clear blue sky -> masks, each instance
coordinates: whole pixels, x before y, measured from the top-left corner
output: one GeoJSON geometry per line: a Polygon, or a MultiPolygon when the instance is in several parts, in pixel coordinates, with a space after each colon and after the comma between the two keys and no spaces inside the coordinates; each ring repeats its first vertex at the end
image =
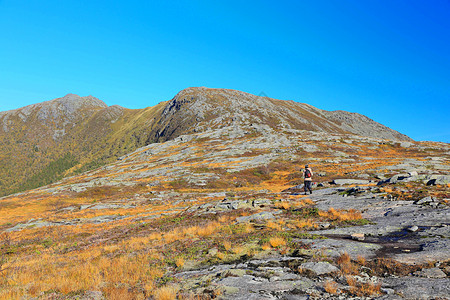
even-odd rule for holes
{"type": "Polygon", "coordinates": [[[265,93],[270,97],[307,103],[322,109],[358,112],[418,140],[450,141],[450,4],[449,0],[321,1],[205,1],[183,0],[166,1],[0,0],[0,112],[74,93],[82,96],[93,95],[110,105],[117,104],[130,108],[144,108],[172,98],[178,91],[191,86],[200,86],[236,89],[255,94],[265,93]]]}

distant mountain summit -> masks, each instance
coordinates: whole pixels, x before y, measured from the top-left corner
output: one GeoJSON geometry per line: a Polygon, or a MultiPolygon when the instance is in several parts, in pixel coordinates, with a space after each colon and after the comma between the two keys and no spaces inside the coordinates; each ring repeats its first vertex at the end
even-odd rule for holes
{"type": "Polygon", "coordinates": [[[10,124],[13,126],[17,124],[13,120],[15,117],[19,117],[23,122],[27,122],[28,118],[36,116],[39,121],[51,120],[53,121],[63,119],[75,119],[86,114],[91,114],[97,110],[105,108],[108,106],[102,101],[92,96],[83,97],[73,94],[67,94],[66,96],[52,100],[26,106],[18,109],[2,112],[0,112],[0,118],[3,122],[3,129],[7,131],[10,124]]]}
{"type": "Polygon", "coordinates": [[[64,97],[0,113],[0,196],[44,185],[55,181],[65,176],[92,169],[115,160],[119,157],[147,144],[166,141],[184,134],[208,130],[213,130],[229,126],[242,127],[266,127],[272,130],[306,130],[326,133],[351,134],[390,140],[412,140],[408,137],[360,114],[341,111],[325,111],[306,104],[257,96],[234,90],[198,87],[181,90],[172,100],[160,103],[153,107],[132,110],[115,105],[109,107],[102,101],[92,96],[81,97],[70,93],[64,97]]]}
{"type": "Polygon", "coordinates": [[[154,138],[158,140],[167,140],[186,132],[205,129],[212,129],[235,124],[247,125],[252,124],[264,124],[276,129],[294,129],[343,134],[348,133],[364,136],[393,140],[411,140],[409,137],[372,120],[364,115],[342,111],[327,111],[319,109],[307,104],[262,97],[239,91],[226,89],[214,89],[202,87],[185,89],[178,93],[165,107],[161,119],[157,125],[158,129],[154,138]]]}

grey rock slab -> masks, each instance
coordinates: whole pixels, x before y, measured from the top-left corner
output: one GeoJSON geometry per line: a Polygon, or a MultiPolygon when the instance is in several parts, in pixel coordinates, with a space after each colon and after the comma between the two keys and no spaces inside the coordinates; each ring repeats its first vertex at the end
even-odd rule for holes
{"type": "Polygon", "coordinates": [[[429,239],[423,239],[421,246],[421,251],[417,252],[409,253],[402,253],[394,255],[393,259],[403,263],[412,264],[429,262],[442,261],[440,262],[450,261],[450,255],[448,249],[450,249],[450,240],[445,238],[433,238],[429,239]]]}
{"type": "Polygon", "coordinates": [[[450,238],[450,227],[445,224],[441,225],[443,226],[429,227],[425,227],[417,232],[418,236],[422,237],[423,238],[432,238],[439,237],[447,239],[450,238]]]}
{"type": "Polygon", "coordinates": [[[351,236],[351,237],[353,240],[362,241],[366,238],[365,237],[364,233],[353,233],[351,236]]]}
{"type": "Polygon", "coordinates": [[[411,232],[415,232],[420,228],[418,226],[414,225],[406,229],[409,231],[411,232]]]}
{"type": "MultiPolygon", "coordinates": [[[[440,226],[443,224],[447,224],[450,219],[450,208],[438,209],[408,204],[401,206],[393,206],[385,205],[383,209],[385,213],[381,215],[375,216],[369,219],[379,224],[384,224],[387,226],[393,226],[397,225],[401,227],[414,226],[414,225],[421,226],[440,226]]],[[[391,201],[395,203],[396,201],[391,201]]]]}
{"type": "Polygon", "coordinates": [[[269,279],[270,282],[277,281],[297,280],[298,280],[302,277],[296,274],[292,273],[281,272],[281,274],[277,274],[277,275],[270,278],[269,279]]]}
{"type": "Polygon", "coordinates": [[[5,230],[5,232],[9,232],[20,231],[26,228],[39,228],[51,226],[58,226],[63,224],[59,223],[58,223],[43,221],[37,220],[39,221],[33,221],[31,222],[18,224],[11,228],[5,230]]]}
{"type": "Polygon", "coordinates": [[[300,295],[296,293],[293,294],[289,293],[284,293],[281,299],[286,300],[306,300],[311,299],[309,295],[300,295]]]}
{"type": "Polygon", "coordinates": [[[386,184],[386,182],[388,183],[395,184],[399,182],[406,182],[413,181],[417,179],[417,177],[413,176],[408,175],[410,174],[397,174],[385,181],[386,184]]]}
{"type": "Polygon", "coordinates": [[[311,272],[316,276],[321,275],[333,273],[339,271],[339,269],[335,266],[327,262],[309,262],[301,264],[301,268],[302,268],[311,272]]]}
{"type": "Polygon", "coordinates": [[[450,175],[439,175],[437,178],[435,183],[438,184],[444,185],[450,183],[450,175]]]}
{"type": "Polygon", "coordinates": [[[346,191],[343,189],[340,190],[336,189],[326,189],[322,190],[314,190],[312,195],[307,196],[316,203],[316,207],[322,210],[327,210],[331,208],[338,209],[354,209],[362,211],[368,210],[373,207],[377,207],[382,200],[375,198],[368,193],[364,193],[362,197],[349,197],[345,198],[338,194],[338,193],[346,191]]]}
{"type": "Polygon", "coordinates": [[[86,187],[82,186],[72,186],[71,185],[70,190],[77,193],[82,192],[86,190],[86,187]]]}
{"type": "Polygon", "coordinates": [[[106,216],[101,216],[90,218],[81,219],[82,222],[85,223],[90,223],[97,224],[114,221],[123,219],[128,218],[128,216],[110,215],[104,215],[106,216]]]}
{"type": "Polygon", "coordinates": [[[236,219],[238,223],[249,222],[249,221],[260,220],[275,219],[275,215],[273,214],[278,214],[281,212],[277,211],[271,212],[266,211],[258,213],[248,216],[239,217],[236,219]]]}
{"type": "Polygon", "coordinates": [[[274,271],[274,268],[280,268],[290,263],[296,263],[301,262],[304,260],[302,258],[294,257],[278,257],[276,258],[269,258],[256,260],[252,260],[247,262],[247,267],[251,269],[263,270],[267,270],[269,268],[274,271]]]}
{"type": "Polygon", "coordinates": [[[437,268],[430,268],[426,269],[422,269],[421,271],[417,271],[413,274],[420,277],[433,278],[446,278],[447,276],[441,269],[437,268]]]}
{"type": "Polygon", "coordinates": [[[110,204],[97,204],[88,208],[91,209],[95,210],[110,209],[118,209],[120,208],[125,209],[134,208],[137,206],[133,205],[128,205],[110,204]]]}
{"type": "Polygon", "coordinates": [[[74,211],[78,209],[79,208],[74,206],[70,206],[68,207],[62,208],[61,211],[74,211]]]}
{"type": "Polygon", "coordinates": [[[439,297],[444,299],[448,299],[450,292],[450,279],[446,278],[438,279],[431,278],[411,277],[402,277],[398,278],[383,278],[382,285],[383,288],[389,288],[395,290],[396,293],[400,293],[404,298],[409,299],[435,299],[439,297]]]}
{"type": "Polygon", "coordinates": [[[367,243],[358,242],[349,240],[335,239],[329,238],[327,239],[301,239],[302,242],[311,246],[311,249],[315,249],[323,252],[323,254],[329,257],[339,257],[342,253],[346,252],[353,258],[360,256],[367,258],[371,258],[375,256],[377,250],[381,250],[382,246],[377,244],[367,243]]]}
{"type": "Polygon", "coordinates": [[[102,300],[106,299],[101,291],[87,291],[82,295],[81,295],[79,299],[82,300],[102,300]]]}
{"type": "Polygon", "coordinates": [[[269,205],[271,204],[271,200],[267,199],[255,199],[254,201],[253,199],[252,206],[254,207],[258,207],[262,206],[269,205]]]}
{"type": "Polygon", "coordinates": [[[389,225],[378,224],[374,225],[367,225],[361,226],[343,227],[323,230],[317,231],[310,231],[314,234],[325,235],[341,235],[346,237],[350,237],[354,234],[359,234],[363,233],[366,236],[380,236],[389,234],[389,233],[398,231],[403,229],[403,227],[399,225],[389,225]]]}
{"type": "Polygon", "coordinates": [[[224,192],[216,192],[214,193],[209,193],[205,196],[208,197],[214,198],[219,197],[226,197],[226,193],[224,192]]]}
{"type": "Polygon", "coordinates": [[[402,142],[400,142],[400,147],[407,148],[408,148],[414,145],[412,142],[404,141],[402,142]]]}
{"type": "Polygon", "coordinates": [[[304,277],[299,280],[271,281],[265,278],[256,277],[251,275],[245,275],[241,277],[227,277],[222,279],[217,282],[217,284],[225,286],[234,287],[239,289],[239,294],[229,299],[247,299],[248,294],[269,294],[273,292],[281,293],[282,292],[287,292],[295,289],[298,290],[305,290],[312,287],[314,285],[313,281],[309,279],[304,277]]]}
{"type": "Polygon", "coordinates": [[[415,204],[419,205],[432,202],[435,200],[430,196],[427,197],[425,197],[417,201],[415,204]]]}
{"type": "Polygon", "coordinates": [[[337,185],[347,185],[356,184],[360,184],[364,185],[365,184],[369,184],[370,182],[369,180],[355,179],[336,179],[332,181],[334,182],[333,183],[337,185]]]}

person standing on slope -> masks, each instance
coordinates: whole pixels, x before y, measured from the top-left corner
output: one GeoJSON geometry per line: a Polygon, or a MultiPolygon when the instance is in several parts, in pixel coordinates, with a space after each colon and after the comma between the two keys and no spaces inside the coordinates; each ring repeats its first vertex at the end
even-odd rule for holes
{"type": "Polygon", "coordinates": [[[312,186],[311,188],[312,182],[312,178],[313,174],[311,168],[310,169],[308,165],[305,165],[305,169],[303,170],[304,184],[304,192],[306,196],[308,189],[310,193],[311,195],[312,193],[312,186]]]}

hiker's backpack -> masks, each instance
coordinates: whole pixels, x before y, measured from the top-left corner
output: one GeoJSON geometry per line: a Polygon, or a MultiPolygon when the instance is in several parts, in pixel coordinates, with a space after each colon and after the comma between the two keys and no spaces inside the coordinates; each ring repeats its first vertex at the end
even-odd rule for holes
{"type": "Polygon", "coordinates": [[[305,169],[305,178],[311,178],[311,171],[309,169],[305,169]]]}

